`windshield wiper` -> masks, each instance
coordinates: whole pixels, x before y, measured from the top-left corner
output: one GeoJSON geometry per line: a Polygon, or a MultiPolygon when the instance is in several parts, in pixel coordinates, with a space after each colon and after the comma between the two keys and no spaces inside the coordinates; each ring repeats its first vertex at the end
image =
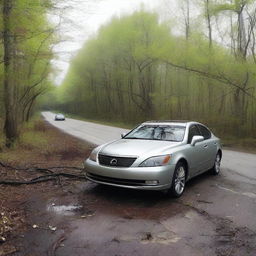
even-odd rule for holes
{"type": "Polygon", "coordinates": [[[134,137],[124,137],[124,139],[140,139],[142,138],[134,137]]]}
{"type": "Polygon", "coordinates": [[[145,138],[131,137],[125,137],[122,139],[133,139],[144,140],[148,140],[163,141],[169,141],[174,142],[178,142],[180,141],[174,140],[166,140],[162,139],[150,138],[145,138]]]}

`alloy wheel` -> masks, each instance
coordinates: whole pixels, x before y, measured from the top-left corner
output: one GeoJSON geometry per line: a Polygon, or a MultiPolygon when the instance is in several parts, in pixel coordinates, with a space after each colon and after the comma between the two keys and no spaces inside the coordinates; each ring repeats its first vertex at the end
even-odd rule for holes
{"type": "Polygon", "coordinates": [[[185,170],[183,166],[181,166],[177,169],[176,173],[175,182],[174,187],[175,185],[175,192],[180,195],[181,194],[183,193],[185,186],[185,170]]]}
{"type": "Polygon", "coordinates": [[[215,161],[215,172],[218,173],[220,172],[220,168],[221,160],[220,154],[217,154],[215,161]]]}

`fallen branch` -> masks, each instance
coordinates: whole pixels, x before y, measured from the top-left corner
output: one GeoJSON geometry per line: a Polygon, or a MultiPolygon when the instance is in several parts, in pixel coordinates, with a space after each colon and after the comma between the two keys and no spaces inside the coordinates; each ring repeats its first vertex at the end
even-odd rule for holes
{"type": "Polygon", "coordinates": [[[51,177],[60,177],[60,176],[68,178],[86,179],[86,177],[82,175],[78,175],[67,173],[53,173],[55,174],[51,174],[38,177],[31,180],[31,181],[35,181],[46,178],[51,177]]]}
{"type": "Polygon", "coordinates": [[[28,181],[20,181],[14,180],[0,181],[0,185],[11,185],[13,186],[26,185],[38,183],[44,182],[52,180],[54,180],[56,179],[52,177],[50,178],[50,177],[48,178],[43,180],[39,180],[33,181],[34,180],[28,181]]]}
{"type": "Polygon", "coordinates": [[[84,169],[80,167],[70,166],[55,166],[44,168],[36,167],[30,166],[32,167],[15,167],[4,163],[0,161],[0,166],[4,167],[5,168],[16,170],[27,171],[31,171],[33,170],[38,171],[47,170],[48,172],[52,172],[51,168],[52,169],[71,169],[78,170],[82,170],[84,169]]]}
{"type": "Polygon", "coordinates": [[[61,246],[62,242],[66,240],[66,238],[64,234],[58,238],[56,242],[54,242],[51,249],[49,250],[48,255],[49,256],[55,256],[56,254],[56,250],[61,246]]]}
{"type": "Polygon", "coordinates": [[[213,204],[213,202],[204,200],[198,200],[196,201],[200,203],[213,204]]]}
{"type": "Polygon", "coordinates": [[[86,180],[86,177],[82,175],[78,175],[66,173],[52,173],[54,174],[50,174],[42,176],[37,177],[27,181],[28,180],[0,180],[0,185],[11,185],[13,186],[26,185],[38,183],[45,182],[53,180],[56,180],[56,178],[62,177],[76,179],[81,179],[86,180]]]}
{"type": "Polygon", "coordinates": [[[66,166],[54,166],[52,167],[48,167],[48,169],[61,169],[59,168],[64,169],[70,169],[79,170],[83,170],[85,169],[80,167],[66,166]]]}
{"type": "Polygon", "coordinates": [[[81,172],[79,174],[75,174],[62,172],[54,172],[54,169],[63,169],[81,171],[83,170],[83,168],[76,167],[70,166],[56,166],[44,168],[38,167],[15,167],[8,164],[6,164],[0,161],[0,166],[13,170],[17,171],[41,172],[39,173],[47,174],[40,176],[36,177],[29,180],[0,180],[0,185],[11,185],[13,186],[26,185],[38,183],[45,182],[53,180],[58,180],[60,184],[60,182],[59,178],[62,177],[76,179],[86,179],[85,175],[81,175],[81,172]]]}

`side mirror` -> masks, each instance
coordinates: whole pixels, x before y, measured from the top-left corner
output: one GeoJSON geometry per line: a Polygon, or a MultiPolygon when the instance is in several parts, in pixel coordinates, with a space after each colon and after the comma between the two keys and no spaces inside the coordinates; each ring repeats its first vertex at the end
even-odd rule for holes
{"type": "Polygon", "coordinates": [[[124,138],[126,134],[127,133],[122,133],[121,136],[121,138],[124,138]]]}
{"type": "Polygon", "coordinates": [[[195,146],[196,143],[201,142],[205,139],[204,138],[203,136],[193,136],[191,143],[191,146],[195,146]]]}

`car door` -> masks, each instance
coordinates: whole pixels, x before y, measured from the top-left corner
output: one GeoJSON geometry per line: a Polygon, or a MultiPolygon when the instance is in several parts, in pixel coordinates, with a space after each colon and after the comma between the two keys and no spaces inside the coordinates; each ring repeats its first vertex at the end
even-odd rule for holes
{"type": "Polygon", "coordinates": [[[205,157],[203,165],[205,170],[207,170],[213,167],[213,166],[216,156],[217,149],[216,142],[208,128],[202,125],[198,124],[198,127],[201,133],[204,138],[204,144],[205,152],[205,157]]]}
{"type": "Polygon", "coordinates": [[[188,142],[187,158],[189,162],[190,170],[190,176],[192,177],[203,171],[204,169],[205,154],[204,141],[203,142],[199,142],[192,146],[191,143],[193,136],[201,136],[201,133],[197,125],[191,125],[189,128],[188,139],[187,144],[188,142]]]}

